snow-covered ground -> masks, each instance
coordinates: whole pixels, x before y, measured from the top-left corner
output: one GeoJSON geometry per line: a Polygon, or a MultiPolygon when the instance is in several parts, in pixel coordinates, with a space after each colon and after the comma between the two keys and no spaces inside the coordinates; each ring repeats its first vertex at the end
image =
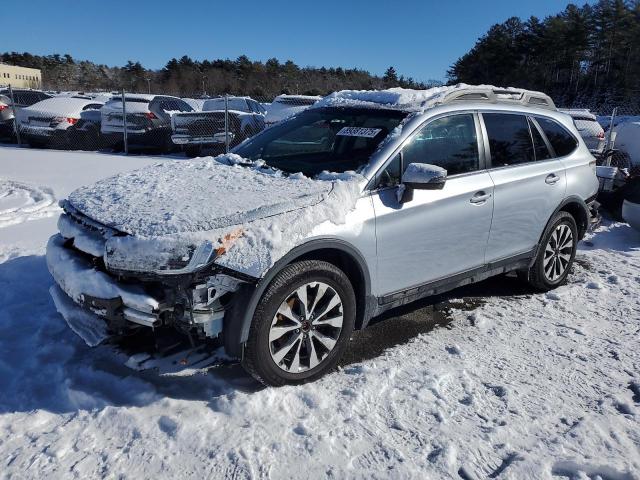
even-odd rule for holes
{"type": "Polygon", "coordinates": [[[356,354],[338,371],[311,385],[274,389],[261,387],[234,365],[162,375],[152,371],[136,372],[122,365],[127,358],[105,346],[90,350],[56,312],[48,292],[51,282],[43,255],[47,237],[55,231],[56,202],[76,187],[120,171],[161,161],[154,158],[0,148],[0,478],[463,478],[557,478],[619,480],[640,479],[640,234],[624,224],[606,223],[582,245],[568,284],[549,294],[533,294],[512,278],[495,279],[448,295],[437,313],[425,303],[402,310],[352,338],[353,352],[367,352],[373,332],[392,340],[399,328],[431,324],[433,315],[444,317],[447,325],[415,336],[406,344],[392,345],[380,355],[356,354]]]}

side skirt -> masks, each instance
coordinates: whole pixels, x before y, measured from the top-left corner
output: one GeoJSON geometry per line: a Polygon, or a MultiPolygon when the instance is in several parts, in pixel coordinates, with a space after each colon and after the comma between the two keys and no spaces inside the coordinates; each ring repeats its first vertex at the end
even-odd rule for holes
{"type": "Polygon", "coordinates": [[[408,304],[423,298],[443,293],[465,285],[482,281],[493,276],[520,269],[528,268],[535,253],[535,250],[512,257],[496,261],[475,269],[457,274],[453,276],[420,285],[386,295],[378,298],[376,311],[374,317],[389,309],[408,304]]]}

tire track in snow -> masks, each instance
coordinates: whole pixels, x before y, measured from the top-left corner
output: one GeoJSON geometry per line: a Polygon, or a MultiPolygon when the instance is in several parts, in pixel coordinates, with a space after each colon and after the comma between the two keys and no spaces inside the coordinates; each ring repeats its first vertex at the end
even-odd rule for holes
{"type": "Polygon", "coordinates": [[[50,217],[59,213],[60,209],[57,205],[55,196],[50,188],[35,186],[20,182],[0,178],[0,228],[22,223],[27,221],[50,217]]]}

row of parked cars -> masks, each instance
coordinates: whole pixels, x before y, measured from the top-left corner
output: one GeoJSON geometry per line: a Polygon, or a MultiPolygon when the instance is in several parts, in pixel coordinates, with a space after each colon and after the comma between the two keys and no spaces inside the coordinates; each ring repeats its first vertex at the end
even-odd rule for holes
{"type": "Polygon", "coordinates": [[[14,90],[16,119],[8,90],[0,90],[0,137],[15,139],[15,124],[19,129],[21,141],[35,147],[69,148],[88,150],[107,148],[118,150],[123,149],[125,129],[128,148],[153,149],[167,152],[181,149],[191,157],[210,150],[223,149],[228,144],[231,148],[266,128],[313,105],[321,97],[296,95],[279,95],[272,103],[263,104],[250,97],[232,96],[202,99],[193,99],[151,94],[125,94],[124,98],[119,94],[81,94],[54,95],[34,90],[14,90]]]}

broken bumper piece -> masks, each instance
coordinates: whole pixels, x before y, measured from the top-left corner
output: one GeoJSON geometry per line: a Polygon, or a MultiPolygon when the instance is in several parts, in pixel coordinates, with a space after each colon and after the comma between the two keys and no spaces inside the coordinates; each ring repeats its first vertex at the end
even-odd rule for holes
{"type": "Polygon", "coordinates": [[[75,251],[65,247],[65,240],[61,235],[55,235],[49,241],[47,248],[47,262],[48,268],[57,285],[50,291],[58,310],[65,318],[73,330],[85,339],[88,344],[96,344],[103,340],[104,332],[98,332],[95,339],[90,335],[83,335],[79,333],[81,323],[87,324],[87,328],[96,326],[98,322],[88,319],[95,316],[105,327],[104,331],[121,332],[132,326],[128,323],[150,327],[160,326],[161,304],[157,299],[148,294],[139,286],[122,284],[107,274],[96,269],[86,257],[75,251]],[[74,305],[76,309],[69,308],[74,305]],[[85,314],[80,314],[78,310],[85,314]]]}

